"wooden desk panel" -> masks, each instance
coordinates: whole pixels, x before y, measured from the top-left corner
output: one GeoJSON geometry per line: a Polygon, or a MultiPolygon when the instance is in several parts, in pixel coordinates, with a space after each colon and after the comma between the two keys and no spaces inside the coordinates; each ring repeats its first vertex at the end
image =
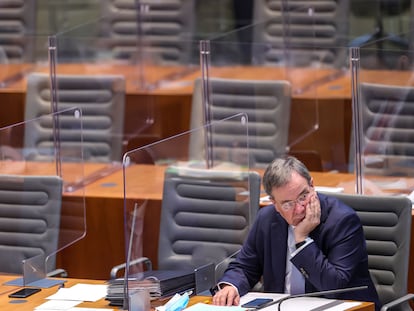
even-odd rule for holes
{"type": "MultiPolygon", "coordinates": [[[[336,169],[340,171],[345,171],[349,150],[349,135],[351,110],[350,83],[349,77],[342,78],[345,74],[337,70],[316,68],[302,68],[290,69],[275,67],[253,67],[238,66],[230,67],[211,68],[210,77],[271,80],[282,79],[290,81],[293,87],[291,120],[290,125],[290,142],[292,151],[315,151],[320,157],[325,170],[336,169]],[[341,87],[331,85],[336,81],[341,81],[341,87]]],[[[154,141],[181,133],[188,130],[190,126],[191,105],[194,79],[200,77],[200,72],[192,68],[185,70],[173,67],[162,67],[152,68],[148,67],[142,72],[135,66],[118,64],[114,65],[95,64],[60,64],[56,73],[69,74],[123,74],[126,78],[126,100],[124,130],[124,144],[127,151],[154,141]],[[146,126],[144,130],[136,128],[138,121],[147,115],[153,118],[154,123],[146,126]],[[141,88],[139,82],[140,74],[144,74],[149,82],[153,82],[152,86],[141,88]]],[[[0,126],[10,125],[23,120],[26,85],[25,78],[0,89],[1,102],[8,107],[12,107],[10,113],[0,115],[0,126]]],[[[36,66],[33,70],[40,72],[48,72],[48,68],[36,66]]],[[[21,145],[23,139],[15,140],[15,146],[21,145]]]]}
{"type": "MultiPolygon", "coordinates": [[[[70,277],[100,279],[108,279],[111,268],[116,265],[125,262],[124,203],[123,172],[119,170],[113,174],[103,178],[89,185],[83,190],[81,189],[72,193],[64,193],[63,204],[70,204],[71,200],[79,200],[79,196],[85,195],[87,232],[85,237],[81,240],[59,252],[57,256],[57,266],[65,269],[70,277]]],[[[164,167],[148,165],[137,168],[132,174],[138,177],[128,184],[127,193],[128,200],[126,204],[131,207],[137,202],[145,201],[146,205],[143,232],[143,255],[152,258],[155,267],[157,265],[158,241],[164,171],[164,167]]]]}
{"type": "MultiPolygon", "coordinates": [[[[237,66],[210,68],[210,77],[271,80],[282,79],[290,81],[293,87],[289,142],[293,151],[316,151],[320,156],[324,170],[337,170],[346,173],[349,156],[349,146],[352,122],[351,85],[351,77],[349,72],[322,68],[302,68],[256,67],[237,66]],[[318,121],[314,124],[309,124],[309,119],[318,121]]],[[[152,68],[148,66],[141,70],[135,66],[120,64],[60,64],[56,73],[69,74],[123,74],[126,78],[126,101],[124,129],[124,143],[127,151],[154,141],[187,131],[190,125],[191,105],[194,78],[201,77],[197,68],[165,67],[152,68]],[[146,115],[152,117],[154,124],[148,124],[143,131],[136,128],[139,118],[146,115]],[[149,83],[143,87],[139,83],[142,74],[149,83]]],[[[0,116],[0,126],[6,126],[24,120],[24,106],[26,87],[25,78],[0,88],[1,102],[8,107],[8,112],[0,116]]],[[[409,71],[362,70],[360,76],[361,82],[407,85],[414,85],[409,71]]],[[[25,65],[19,67],[23,73],[31,71],[49,72],[47,67],[25,65]]],[[[18,69],[7,67],[6,71],[13,76],[18,69]]],[[[22,144],[16,139],[15,146],[22,144]]]]}

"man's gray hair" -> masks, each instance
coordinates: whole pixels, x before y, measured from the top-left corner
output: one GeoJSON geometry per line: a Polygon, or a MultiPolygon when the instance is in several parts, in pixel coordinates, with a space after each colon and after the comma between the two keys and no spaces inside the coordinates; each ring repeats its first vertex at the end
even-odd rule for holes
{"type": "Polygon", "coordinates": [[[274,159],[267,167],[263,176],[263,186],[266,193],[270,196],[273,188],[281,187],[287,184],[291,179],[292,172],[294,171],[306,179],[309,185],[311,182],[311,177],[309,171],[305,165],[300,161],[296,158],[292,156],[286,156],[288,157],[278,158],[274,159]]]}

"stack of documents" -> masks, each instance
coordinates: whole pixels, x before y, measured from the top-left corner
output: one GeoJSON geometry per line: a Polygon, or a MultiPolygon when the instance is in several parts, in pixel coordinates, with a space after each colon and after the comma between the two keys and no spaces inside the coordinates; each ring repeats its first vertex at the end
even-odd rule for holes
{"type": "MultiPolygon", "coordinates": [[[[80,283],[68,288],[61,288],[55,293],[47,297],[48,301],[45,302],[38,306],[33,309],[36,311],[48,311],[67,310],[69,311],[82,310],[82,308],[77,308],[76,306],[86,301],[93,302],[97,301],[105,297],[107,290],[107,285],[102,284],[84,284],[80,283]]],[[[105,309],[108,311],[111,309],[105,309]]],[[[97,311],[100,309],[95,309],[97,311]]]]}
{"type": "MultiPolygon", "coordinates": [[[[171,296],[177,293],[181,293],[190,290],[194,290],[195,286],[195,277],[194,270],[151,270],[136,274],[130,277],[128,283],[128,291],[142,290],[146,290],[150,293],[150,298],[154,299],[171,296]]],[[[110,305],[117,306],[122,306],[125,295],[126,288],[124,278],[120,278],[109,281],[106,299],[110,301],[110,305]]]]}

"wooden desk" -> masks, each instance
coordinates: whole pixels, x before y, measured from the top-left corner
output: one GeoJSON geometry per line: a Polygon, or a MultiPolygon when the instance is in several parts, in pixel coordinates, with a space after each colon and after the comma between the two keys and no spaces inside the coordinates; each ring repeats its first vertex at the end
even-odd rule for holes
{"type": "MultiPolygon", "coordinates": [[[[36,307],[47,301],[47,297],[57,292],[58,288],[57,286],[41,290],[41,291],[25,299],[20,299],[21,303],[13,303],[19,299],[12,299],[8,297],[9,293],[16,291],[19,287],[4,285],[4,283],[13,279],[17,276],[4,275],[0,275],[0,309],[3,311],[12,311],[16,310],[23,311],[32,311],[36,307]]],[[[101,299],[95,302],[83,302],[76,307],[91,308],[97,308],[117,310],[119,308],[109,306],[107,301],[105,299],[101,299]]],[[[81,279],[66,279],[65,289],[80,283],[85,284],[105,284],[104,281],[81,279]]],[[[359,306],[347,310],[350,311],[374,311],[374,307],[373,303],[367,302],[362,302],[359,306]]],[[[189,306],[204,301],[210,297],[195,296],[190,298],[189,306]]],[[[155,306],[156,302],[151,304],[155,306]]]]}
{"type": "MultiPolygon", "coordinates": [[[[57,257],[57,267],[66,269],[70,277],[107,280],[112,267],[125,261],[124,210],[124,198],[123,175],[122,169],[93,182],[85,187],[74,192],[66,192],[63,196],[63,207],[70,206],[74,199],[78,201],[85,196],[86,212],[86,234],[84,238],[58,252],[57,257]]],[[[143,243],[143,255],[151,259],[156,268],[158,263],[157,255],[163,183],[165,166],[137,165],[129,168],[129,174],[137,177],[127,182],[127,197],[126,204],[131,207],[137,201],[146,203],[142,237],[143,243]]],[[[312,172],[315,184],[319,186],[344,187],[346,192],[354,193],[354,175],[342,173],[312,172]]],[[[13,168],[8,164],[0,165],[1,173],[20,174],[53,174],[54,166],[49,163],[37,163],[33,165],[18,165],[13,168]]],[[[414,238],[411,238],[411,253],[409,266],[408,285],[409,292],[414,292],[414,238]]],[[[106,166],[102,164],[86,163],[84,167],[86,176],[106,166]]],[[[411,236],[414,237],[414,225],[411,230],[411,236]]]]}
{"type": "MultiPolygon", "coordinates": [[[[99,279],[108,279],[111,267],[125,261],[124,236],[123,175],[122,171],[118,171],[85,187],[87,234],[83,239],[59,252],[57,259],[57,265],[67,270],[71,277],[99,279]]],[[[128,182],[127,193],[127,204],[131,206],[137,201],[146,201],[146,206],[143,231],[143,255],[151,259],[156,268],[158,263],[157,255],[161,206],[164,172],[164,166],[138,165],[130,167],[129,173],[138,177],[128,182]]],[[[344,187],[346,192],[354,193],[354,175],[342,173],[312,172],[315,184],[319,186],[344,187]]],[[[411,241],[411,253],[409,266],[408,285],[409,292],[414,292],[414,238],[411,241]]],[[[70,202],[71,197],[81,196],[83,192],[79,191],[64,194],[64,203],[70,202]]],[[[411,235],[414,237],[414,225],[411,230],[411,235]]]]}
{"type": "MultiPolygon", "coordinates": [[[[87,231],[86,236],[81,240],[58,253],[57,260],[57,266],[66,269],[70,277],[101,279],[108,279],[111,268],[116,265],[125,262],[124,206],[123,172],[120,170],[89,185],[83,189],[70,193],[64,193],[63,204],[70,204],[71,200],[77,200],[85,193],[87,231]]],[[[137,201],[141,202],[145,201],[146,205],[143,232],[143,256],[149,256],[157,266],[158,236],[164,174],[164,167],[148,165],[133,170],[137,177],[133,183],[128,183],[126,204],[131,207],[137,201]]]]}
{"type": "MultiPolygon", "coordinates": [[[[19,287],[14,286],[4,285],[5,282],[12,280],[19,276],[4,275],[0,275],[0,309],[3,311],[21,310],[22,311],[30,311],[34,310],[34,308],[47,301],[45,298],[55,293],[59,288],[56,286],[49,288],[43,289],[39,292],[25,299],[19,299],[26,302],[18,303],[12,303],[18,299],[9,298],[7,295],[19,289],[19,287]]],[[[108,307],[108,301],[101,299],[96,302],[84,302],[76,307],[94,308],[115,309],[114,307],[108,307]]],[[[94,284],[105,284],[105,282],[96,280],[72,279],[66,279],[65,287],[67,288],[79,283],[94,284]]]]}
{"type": "MultiPolygon", "coordinates": [[[[282,79],[290,81],[293,89],[289,140],[293,151],[314,151],[320,156],[325,170],[335,169],[346,172],[349,150],[351,115],[351,99],[349,75],[343,80],[344,72],[331,69],[305,68],[290,69],[275,67],[256,67],[236,66],[211,68],[210,77],[271,80],[282,79]]],[[[57,69],[57,74],[123,74],[126,78],[126,100],[124,130],[124,140],[129,150],[163,138],[169,137],[189,130],[193,87],[194,80],[202,74],[196,68],[158,67],[146,67],[141,70],[135,66],[120,64],[60,64],[57,69]],[[151,116],[155,122],[148,124],[144,131],[137,131],[137,116],[151,116]],[[141,81],[143,75],[148,83],[143,87],[141,81]]],[[[21,79],[13,83],[10,83],[0,89],[0,98],[2,103],[12,110],[0,116],[0,127],[16,123],[24,120],[24,107],[26,87],[26,79],[21,79]]],[[[48,73],[48,67],[37,66],[32,71],[48,73]]]]}
{"type": "MultiPolygon", "coordinates": [[[[346,173],[349,156],[349,146],[352,122],[351,77],[349,72],[323,68],[294,68],[234,66],[210,68],[210,77],[271,80],[282,79],[290,81],[293,89],[290,125],[290,141],[292,151],[315,151],[321,158],[324,170],[337,170],[346,173]]],[[[143,68],[125,64],[60,64],[57,69],[57,74],[123,74],[126,78],[126,100],[124,130],[124,138],[127,150],[189,130],[190,125],[191,105],[194,80],[201,75],[197,67],[153,67],[147,66],[143,68]],[[148,123],[143,131],[137,131],[137,116],[148,116],[153,118],[153,123],[148,123]],[[142,83],[144,78],[147,83],[142,83]]],[[[0,71],[8,82],[0,88],[0,101],[7,106],[8,112],[0,115],[0,127],[16,123],[24,120],[24,107],[26,87],[26,79],[18,79],[30,71],[48,73],[48,67],[28,64],[14,67],[0,65],[0,71]]],[[[360,82],[365,82],[404,85],[412,85],[411,71],[361,70],[360,82]]]]}

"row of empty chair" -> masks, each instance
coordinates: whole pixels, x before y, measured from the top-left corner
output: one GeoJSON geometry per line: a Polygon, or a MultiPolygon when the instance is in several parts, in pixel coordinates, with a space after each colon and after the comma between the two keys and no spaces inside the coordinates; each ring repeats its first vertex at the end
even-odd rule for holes
{"type": "MultiPolygon", "coordinates": [[[[78,155],[79,160],[94,162],[102,162],[121,161],[123,152],[123,131],[125,84],[122,76],[109,76],[65,75],[57,76],[57,90],[51,90],[49,75],[35,73],[28,76],[28,84],[26,96],[25,121],[35,120],[37,122],[26,122],[22,157],[27,160],[50,160],[54,155],[54,144],[58,143],[63,155],[82,146],[82,158],[78,155]],[[76,106],[81,112],[81,121],[72,115],[72,110],[57,116],[59,124],[54,123],[52,112],[64,111],[76,106]],[[57,107],[53,109],[52,94],[57,92],[57,107]]],[[[216,122],[240,113],[247,113],[249,128],[247,134],[237,128],[237,124],[229,122],[212,135],[217,152],[215,157],[220,157],[219,147],[236,146],[235,136],[240,135],[241,139],[249,135],[249,147],[245,142],[238,146],[239,150],[250,148],[250,156],[253,166],[263,166],[277,156],[288,152],[288,137],[291,93],[288,81],[249,81],[225,79],[213,79],[211,91],[211,122],[216,122]]],[[[202,127],[206,122],[202,99],[201,78],[195,82],[194,96],[190,128],[202,127]]],[[[204,159],[204,137],[192,137],[189,155],[192,159],[204,159]]],[[[7,139],[12,140],[11,133],[7,139]]]]}
{"type": "MultiPolygon", "coordinates": [[[[238,40],[251,45],[241,47],[251,49],[251,63],[271,65],[290,65],[308,66],[317,65],[341,68],[348,65],[347,47],[357,44],[364,46],[369,41],[353,40],[350,30],[350,23],[352,12],[361,12],[356,3],[347,0],[301,1],[300,0],[286,1],[255,0],[253,6],[252,23],[244,29],[239,29],[238,40]]],[[[89,25],[88,20],[78,26],[82,31],[82,27],[92,29],[88,39],[78,48],[84,49],[109,51],[114,59],[145,59],[167,64],[184,64],[198,62],[196,40],[203,39],[213,40],[227,35],[218,33],[202,35],[198,34],[195,26],[197,17],[195,13],[197,4],[195,0],[172,0],[160,2],[153,0],[140,1],[130,0],[105,0],[96,4],[100,13],[98,20],[89,25]]],[[[38,5],[36,0],[27,1],[16,0],[0,3],[1,25],[0,29],[1,39],[0,43],[2,62],[31,61],[36,59],[36,50],[43,47],[36,47],[36,36],[44,36],[36,31],[38,22],[36,18],[38,5]]],[[[388,12],[391,7],[402,7],[397,12],[401,14],[411,9],[405,2],[393,0],[394,5],[386,4],[379,0],[369,2],[370,6],[388,12]]],[[[68,36],[77,37],[76,31],[72,32],[68,29],[59,29],[63,38],[66,31],[68,36]]],[[[387,41],[385,32],[383,37],[377,37],[369,43],[387,41]]],[[[76,44],[76,38],[70,38],[71,42],[76,44]]],[[[68,7],[62,3],[62,8],[67,11],[68,7]]],[[[401,48],[408,51],[410,45],[401,48]]]]}

